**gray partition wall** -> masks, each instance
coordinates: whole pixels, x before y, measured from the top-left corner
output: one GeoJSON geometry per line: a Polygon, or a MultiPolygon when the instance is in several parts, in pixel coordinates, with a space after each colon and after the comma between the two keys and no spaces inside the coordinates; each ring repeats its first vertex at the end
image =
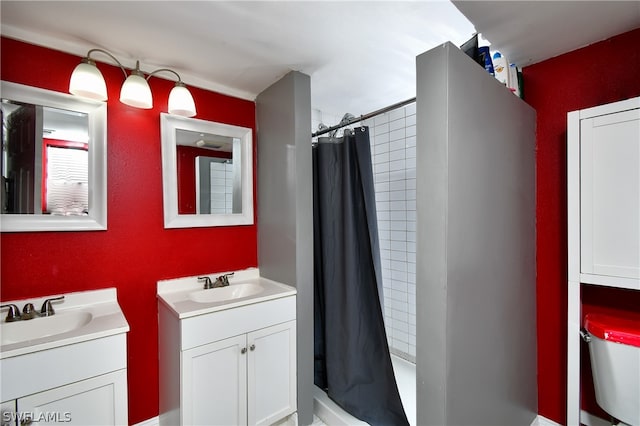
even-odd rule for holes
{"type": "Polygon", "coordinates": [[[417,57],[417,423],[421,425],[530,425],[537,414],[536,297],[535,284],[535,111],[514,95],[452,44],[447,43],[417,57]]]}
{"type": "Polygon", "coordinates": [[[302,425],[311,424],[313,419],[313,224],[310,77],[299,72],[291,72],[259,95],[256,101],[257,119],[257,167],[258,263],[262,276],[297,287],[297,354],[298,422],[302,425]]]}

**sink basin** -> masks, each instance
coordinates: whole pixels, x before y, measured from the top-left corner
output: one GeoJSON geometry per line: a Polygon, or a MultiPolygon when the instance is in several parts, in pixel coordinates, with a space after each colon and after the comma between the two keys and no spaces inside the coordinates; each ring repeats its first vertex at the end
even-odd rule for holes
{"type": "Polygon", "coordinates": [[[238,284],[233,284],[229,286],[210,289],[200,290],[189,293],[188,298],[194,302],[203,303],[220,302],[247,297],[261,293],[265,288],[259,284],[249,283],[240,283],[238,284]]]}
{"type": "Polygon", "coordinates": [[[183,319],[253,304],[284,297],[295,296],[296,291],[294,287],[260,276],[258,268],[249,268],[244,270],[218,272],[208,275],[211,279],[224,274],[234,273],[231,277],[229,286],[209,289],[203,289],[202,283],[197,279],[203,275],[158,281],[157,291],[158,301],[162,304],[162,308],[167,308],[179,318],[183,319]]]}
{"type": "Polygon", "coordinates": [[[55,335],[78,329],[84,326],[90,322],[92,318],[92,313],[84,311],[74,311],[70,312],[58,313],[52,316],[35,318],[30,320],[25,320],[9,323],[2,322],[0,330],[0,335],[1,345],[5,345],[27,341],[55,335]]]}

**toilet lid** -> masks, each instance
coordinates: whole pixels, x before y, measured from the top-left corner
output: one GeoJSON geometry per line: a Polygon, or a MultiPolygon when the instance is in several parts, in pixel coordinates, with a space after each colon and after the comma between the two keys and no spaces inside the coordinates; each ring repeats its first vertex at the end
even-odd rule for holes
{"type": "Polygon", "coordinates": [[[590,334],[604,340],[640,347],[640,315],[631,314],[624,317],[617,317],[604,314],[588,314],[585,318],[585,327],[590,334]]]}

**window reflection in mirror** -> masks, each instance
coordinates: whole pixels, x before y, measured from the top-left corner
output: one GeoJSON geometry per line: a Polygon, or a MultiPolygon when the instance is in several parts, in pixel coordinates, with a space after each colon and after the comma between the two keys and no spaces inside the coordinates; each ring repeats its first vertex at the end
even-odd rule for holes
{"type": "Polygon", "coordinates": [[[2,201],[1,208],[3,214],[22,214],[78,216],[86,216],[89,211],[89,202],[88,155],[89,143],[88,114],[56,108],[19,102],[8,99],[2,99],[1,107],[2,119],[2,149],[1,168],[2,184],[0,189],[2,201]]]}
{"type": "Polygon", "coordinates": [[[191,131],[182,129],[176,129],[178,201],[178,214],[227,214],[242,213],[241,180],[241,159],[240,138],[191,131]]]}
{"type": "Polygon", "coordinates": [[[2,150],[0,158],[0,217],[0,232],[69,231],[98,231],[107,229],[107,103],[80,98],[69,94],[0,80],[2,132],[0,139],[2,150]],[[23,122],[18,119],[20,115],[29,117],[23,122]],[[59,169],[59,164],[65,164],[65,170],[59,169]],[[21,136],[10,135],[14,130],[21,136]]]}

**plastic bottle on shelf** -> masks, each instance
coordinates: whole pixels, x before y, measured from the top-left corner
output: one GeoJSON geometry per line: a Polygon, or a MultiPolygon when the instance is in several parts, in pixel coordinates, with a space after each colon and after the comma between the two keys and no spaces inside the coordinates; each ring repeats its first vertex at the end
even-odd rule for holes
{"type": "Polygon", "coordinates": [[[515,64],[509,64],[509,80],[508,87],[516,96],[521,97],[519,81],[519,73],[517,68],[515,64]]]}
{"type": "Polygon", "coordinates": [[[494,74],[494,69],[489,50],[489,46],[483,46],[478,48],[478,52],[479,56],[483,62],[484,63],[484,67],[487,72],[493,76],[494,74]]]}
{"type": "Polygon", "coordinates": [[[509,66],[508,62],[504,56],[499,52],[495,52],[493,56],[493,61],[494,75],[496,79],[506,86],[510,88],[509,75],[509,66]]]}

